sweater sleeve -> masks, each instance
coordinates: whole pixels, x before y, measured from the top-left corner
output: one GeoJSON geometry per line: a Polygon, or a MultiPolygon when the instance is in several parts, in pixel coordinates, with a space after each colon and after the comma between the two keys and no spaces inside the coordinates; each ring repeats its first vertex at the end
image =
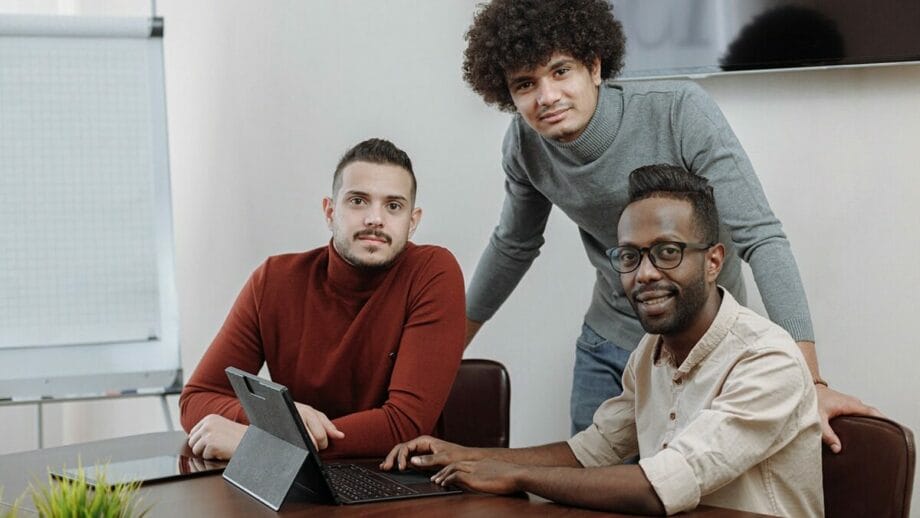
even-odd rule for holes
{"type": "Polygon", "coordinates": [[[552,207],[552,203],[532,185],[515,158],[519,152],[513,136],[515,123],[511,123],[503,145],[503,168],[505,172],[505,197],[500,218],[480,259],[470,283],[467,299],[467,316],[473,321],[484,322],[491,318],[515,288],[539,253],[544,241],[543,235],[552,207]]]}
{"type": "Polygon", "coordinates": [[[691,84],[682,102],[684,109],[674,109],[672,122],[680,135],[681,151],[685,164],[690,170],[707,178],[713,187],[720,218],[730,231],[732,240],[741,258],[749,263],[770,319],[785,329],[797,341],[814,341],[814,333],[805,291],[791,247],[778,218],[774,215],[752,166],[740,143],[714,101],[697,85],[691,84]]]}
{"type": "Polygon", "coordinates": [[[248,372],[258,373],[264,361],[263,349],[259,331],[257,301],[266,267],[264,263],[251,276],[236,299],[226,320],[183,389],[179,400],[181,424],[187,433],[204,417],[210,414],[217,414],[248,425],[248,421],[224,371],[227,366],[234,366],[248,372]]]}
{"type": "Polygon", "coordinates": [[[422,274],[418,275],[414,282],[397,355],[387,392],[387,399],[380,407],[343,416],[332,421],[345,435],[344,439],[332,441],[330,447],[323,452],[323,458],[350,457],[379,457],[385,455],[396,444],[433,431],[450,391],[462,356],[465,331],[463,280],[460,268],[453,256],[445,250],[439,249],[440,253],[434,254],[422,274]]]}

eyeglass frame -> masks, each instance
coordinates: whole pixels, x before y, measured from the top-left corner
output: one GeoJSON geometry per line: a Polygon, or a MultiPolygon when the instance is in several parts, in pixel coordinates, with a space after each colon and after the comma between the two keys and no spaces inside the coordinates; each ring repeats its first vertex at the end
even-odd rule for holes
{"type": "Polygon", "coordinates": [[[682,264],[685,254],[686,249],[703,251],[711,248],[718,243],[713,243],[709,244],[675,241],[658,241],[647,247],[637,247],[630,245],[612,247],[604,252],[613,270],[620,274],[630,273],[638,270],[644,258],[648,257],[651,263],[656,269],[663,270],[671,270],[677,268],[682,264]],[[681,257],[674,266],[664,267],[658,265],[651,250],[662,245],[675,245],[680,249],[681,257]],[[613,256],[614,252],[623,249],[629,249],[636,250],[639,254],[639,259],[634,267],[630,269],[621,271],[617,266],[613,256]]]}

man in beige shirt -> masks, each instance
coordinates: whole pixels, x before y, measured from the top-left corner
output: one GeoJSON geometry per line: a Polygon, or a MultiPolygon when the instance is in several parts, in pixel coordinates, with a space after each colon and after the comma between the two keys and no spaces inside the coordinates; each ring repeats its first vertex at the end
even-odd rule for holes
{"type": "Polygon", "coordinates": [[[432,479],[441,484],[456,483],[475,490],[498,493],[527,491],[561,503],[612,511],[649,514],[672,514],[704,504],[782,516],[823,516],[821,437],[815,390],[805,360],[791,337],[781,328],[740,305],[715,283],[724,258],[724,246],[718,242],[718,217],[711,189],[705,179],[674,166],[658,165],[639,168],[630,175],[630,200],[618,223],[618,246],[606,252],[647,334],[629,360],[623,376],[624,393],[604,403],[595,414],[592,425],[566,442],[521,449],[468,448],[425,436],[395,447],[380,467],[405,469],[407,462],[418,467],[444,466],[432,479]],[[637,465],[621,464],[637,454],[641,457],[637,465]]]}

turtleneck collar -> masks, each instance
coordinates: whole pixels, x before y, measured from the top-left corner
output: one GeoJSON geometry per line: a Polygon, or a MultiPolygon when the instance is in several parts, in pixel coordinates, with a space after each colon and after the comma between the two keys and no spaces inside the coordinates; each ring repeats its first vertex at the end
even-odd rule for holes
{"type": "Polygon", "coordinates": [[[588,125],[579,137],[570,142],[560,142],[543,137],[543,140],[552,146],[568,154],[573,155],[576,160],[583,163],[589,163],[599,158],[612,144],[617,134],[622,117],[623,107],[623,100],[616,85],[604,81],[599,87],[597,106],[588,125]]]}
{"type": "Polygon", "coordinates": [[[327,281],[343,294],[356,297],[369,296],[379,285],[391,269],[399,263],[410,248],[416,246],[410,242],[387,268],[381,269],[363,269],[350,264],[341,257],[335,248],[332,239],[329,240],[328,249],[327,281]]]}

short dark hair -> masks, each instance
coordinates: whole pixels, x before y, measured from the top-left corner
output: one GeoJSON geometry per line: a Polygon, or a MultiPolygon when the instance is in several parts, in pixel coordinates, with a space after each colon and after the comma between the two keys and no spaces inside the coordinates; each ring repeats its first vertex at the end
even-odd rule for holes
{"type": "Polygon", "coordinates": [[[557,52],[567,53],[591,68],[595,58],[600,59],[602,79],[614,77],[622,67],[625,48],[625,37],[620,22],[614,18],[611,5],[605,0],[495,0],[479,10],[465,36],[468,45],[464,53],[463,74],[465,81],[489,104],[494,104],[504,111],[513,112],[515,108],[507,83],[506,74],[543,65],[557,52]]]}
{"type": "Polygon", "coordinates": [[[712,187],[704,177],[689,172],[678,166],[667,164],[656,164],[639,167],[629,174],[629,204],[648,198],[666,198],[687,201],[692,205],[694,224],[705,244],[713,244],[719,242],[719,216],[712,187]]]}
{"type": "Polygon", "coordinates": [[[341,186],[341,176],[343,169],[353,162],[364,162],[393,165],[403,168],[409,175],[411,179],[411,202],[415,200],[417,187],[416,180],[410,159],[406,152],[396,146],[388,140],[377,138],[371,138],[357,144],[345,152],[339,161],[335,169],[332,187],[332,193],[334,197],[341,186]]]}

